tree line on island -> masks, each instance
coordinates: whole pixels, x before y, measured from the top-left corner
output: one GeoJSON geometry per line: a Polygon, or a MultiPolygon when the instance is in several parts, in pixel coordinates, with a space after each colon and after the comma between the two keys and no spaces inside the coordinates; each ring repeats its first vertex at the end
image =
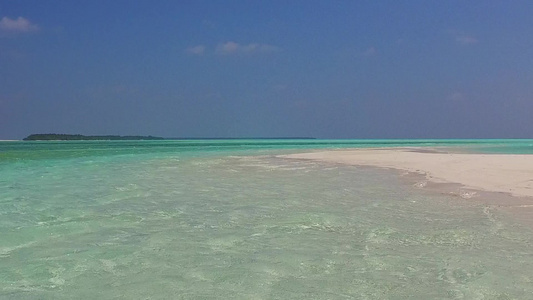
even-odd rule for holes
{"type": "Polygon", "coordinates": [[[161,137],[147,136],[130,136],[108,135],[93,135],[89,136],[78,134],[32,134],[22,140],[27,141],[32,141],[55,140],[162,140],[165,139],[161,137]]]}
{"type": "Polygon", "coordinates": [[[171,138],[167,138],[151,136],[131,136],[109,135],[92,135],[70,134],[60,134],[51,133],[47,134],[32,134],[23,139],[23,141],[65,141],[72,140],[76,141],[89,140],[231,140],[254,139],[262,139],[266,140],[275,139],[280,139],[284,140],[293,139],[316,139],[311,137],[261,137],[239,138],[230,138],[226,137],[224,138],[199,138],[191,137],[171,138]]]}

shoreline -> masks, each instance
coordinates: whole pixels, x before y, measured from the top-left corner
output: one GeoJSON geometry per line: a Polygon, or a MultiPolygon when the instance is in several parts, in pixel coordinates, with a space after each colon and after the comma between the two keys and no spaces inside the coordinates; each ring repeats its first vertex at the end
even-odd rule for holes
{"type": "MultiPolygon", "coordinates": [[[[429,184],[457,184],[469,190],[492,193],[503,193],[518,198],[526,197],[533,198],[533,155],[523,154],[492,154],[470,153],[455,153],[443,152],[433,149],[399,147],[401,148],[383,148],[316,151],[284,155],[280,155],[281,158],[310,160],[322,162],[393,169],[423,176],[426,179],[416,184],[423,188],[429,184]]],[[[460,195],[464,198],[471,198],[476,192],[460,195]]]]}

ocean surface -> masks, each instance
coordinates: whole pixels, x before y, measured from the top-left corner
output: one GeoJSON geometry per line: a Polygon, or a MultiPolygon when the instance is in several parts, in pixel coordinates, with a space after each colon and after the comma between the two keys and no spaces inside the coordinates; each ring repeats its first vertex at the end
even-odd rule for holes
{"type": "Polygon", "coordinates": [[[530,299],[533,294],[533,229],[482,199],[471,200],[418,188],[406,183],[398,173],[385,170],[283,159],[275,155],[317,149],[333,149],[367,147],[438,147],[447,151],[533,154],[533,140],[177,140],[170,141],[0,142],[0,299],[530,299]]]}

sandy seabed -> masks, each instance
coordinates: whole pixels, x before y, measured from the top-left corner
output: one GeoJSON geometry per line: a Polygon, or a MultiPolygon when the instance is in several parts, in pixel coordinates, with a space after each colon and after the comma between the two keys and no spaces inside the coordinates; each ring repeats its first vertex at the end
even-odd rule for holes
{"type": "Polygon", "coordinates": [[[499,207],[501,211],[505,211],[512,214],[514,219],[533,228],[533,155],[523,154],[490,154],[468,153],[451,153],[422,148],[397,148],[375,149],[334,150],[292,154],[281,156],[285,158],[309,160],[326,163],[336,163],[359,166],[384,168],[397,170],[415,176],[414,187],[431,190],[445,194],[454,194],[468,201],[481,201],[492,207],[499,207]]]}

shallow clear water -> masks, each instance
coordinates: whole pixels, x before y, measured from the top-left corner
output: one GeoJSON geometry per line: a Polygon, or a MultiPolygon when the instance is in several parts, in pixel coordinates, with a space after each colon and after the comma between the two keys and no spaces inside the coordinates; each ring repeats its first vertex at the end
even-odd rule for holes
{"type": "MultiPolygon", "coordinates": [[[[311,146],[282,141],[278,143],[226,141],[197,141],[180,146],[178,142],[0,143],[0,299],[296,299],[527,299],[533,292],[533,232],[491,205],[433,193],[406,185],[397,174],[380,170],[279,159],[273,154],[311,146]]],[[[477,144],[471,143],[461,148],[475,148],[477,144]]],[[[328,147],[340,147],[331,141],[328,147]]]]}

